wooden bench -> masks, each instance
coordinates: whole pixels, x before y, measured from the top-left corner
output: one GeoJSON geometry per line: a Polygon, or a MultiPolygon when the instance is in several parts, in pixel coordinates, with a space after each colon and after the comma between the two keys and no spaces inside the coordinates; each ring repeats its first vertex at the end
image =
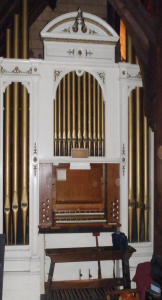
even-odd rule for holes
{"type": "Polygon", "coordinates": [[[104,288],[108,289],[111,287],[115,288],[119,287],[123,287],[123,289],[130,289],[131,287],[130,281],[129,260],[132,255],[136,250],[133,247],[129,246],[127,250],[123,251],[119,250],[116,250],[111,246],[107,247],[99,247],[77,248],[72,248],[50,249],[46,249],[46,255],[50,257],[51,261],[49,270],[48,281],[45,285],[45,290],[46,290],[45,294],[50,300],[50,295],[51,291],[60,289],[63,290],[76,289],[74,290],[83,289],[89,289],[104,288]],[[54,269],[56,263],[78,262],[97,261],[116,261],[121,260],[122,264],[122,271],[123,277],[113,278],[96,279],[78,280],[54,281],[52,281],[54,269]]]}

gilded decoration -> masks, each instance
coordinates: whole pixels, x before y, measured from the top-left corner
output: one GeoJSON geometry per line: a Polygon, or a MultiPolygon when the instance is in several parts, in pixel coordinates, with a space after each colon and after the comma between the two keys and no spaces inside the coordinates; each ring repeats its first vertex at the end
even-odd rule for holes
{"type": "Polygon", "coordinates": [[[57,78],[61,73],[63,71],[57,70],[55,70],[54,73],[54,82],[56,82],[57,78]]]}
{"type": "MultiPolygon", "coordinates": [[[[107,35],[112,36],[112,34],[103,26],[97,22],[88,18],[84,18],[84,21],[88,23],[92,24],[98,27],[104,31],[107,35]]],[[[75,21],[75,17],[71,17],[73,18],[68,18],[57,23],[47,30],[47,32],[51,32],[52,31],[59,26],[63,24],[71,21],[75,21]]],[[[93,34],[95,33],[90,33],[93,34]]]]}
{"type": "Polygon", "coordinates": [[[85,33],[87,32],[87,26],[86,26],[84,21],[83,14],[80,8],[78,8],[78,14],[76,18],[73,26],[72,27],[73,32],[76,32],[74,33],[78,32],[80,26],[82,32],[85,33]]]}
{"type": "Polygon", "coordinates": [[[67,52],[70,56],[72,54],[74,57],[75,52],[74,48],[73,50],[69,49],[67,52]]]}
{"type": "Polygon", "coordinates": [[[89,50],[86,50],[86,56],[90,56],[90,58],[93,53],[92,54],[91,50],[87,51],[89,50]]]}
{"type": "Polygon", "coordinates": [[[96,44],[111,45],[116,45],[116,42],[107,41],[91,40],[77,39],[73,39],[57,38],[52,38],[46,37],[48,38],[43,38],[44,41],[50,41],[61,42],[78,43],[92,44],[96,44]]]}
{"type": "Polygon", "coordinates": [[[9,71],[5,70],[1,65],[1,73],[4,74],[8,74],[6,73],[10,74],[14,73],[15,74],[32,74],[32,68],[31,68],[27,71],[24,72],[20,70],[18,66],[17,66],[11,71],[9,71]]]}
{"type": "MultiPolygon", "coordinates": [[[[91,29],[90,28],[88,33],[91,35],[99,35],[95,30],[91,29]]],[[[60,32],[67,33],[71,33],[70,28],[71,27],[69,27],[64,29],[60,32]]]]}
{"type": "Polygon", "coordinates": [[[99,72],[97,73],[102,80],[103,80],[103,84],[105,84],[105,73],[103,72],[99,72]]]}
{"type": "Polygon", "coordinates": [[[70,27],[66,28],[61,31],[65,33],[70,33],[70,27]]]}
{"type": "Polygon", "coordinates": [[[98,34],[95,30],[89,29],[89,34],[95,35],[99,35],[98,34]]]}

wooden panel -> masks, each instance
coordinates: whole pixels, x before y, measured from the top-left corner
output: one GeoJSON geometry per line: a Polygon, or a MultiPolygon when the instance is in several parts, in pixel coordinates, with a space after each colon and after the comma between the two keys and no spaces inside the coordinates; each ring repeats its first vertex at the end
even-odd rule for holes
{"type": "Polygon", "coordinates": [[[40,164],[40,169],[39,167],[40,173],[40,181],[39,200],[39,225],[42,226],[48,226],[46,227],[52,226],[52,208],[51,204],[52,188],[52,164],[40,164]]]}
{"type": "Polygon", "coordinates": [[[120,183],[119,170],[120,166],[119,164],[115,164],[111,163],[113,164],[107,164],[107,193],[106,191],[107,197],[107,218],[108,222],[117,223],[121,222],[120,221],[120,183]]]}
{"type": "MultiPolygon", "coordinates": [[[[89,204],[93,205],[93,209],[96,209],[95,204],[99,204],[98,209],[99,207],[104,208],[104,202],[105,194],[104,196],[105,175],[104,168],[105,168],[103,164],[91,164],[91,170],[70,170],[69,164],[62,164],[56,167],[53,167],[54,178],[53,195],[54,199],[53,200],[54,207],[53,205],[54,210],[59,209],[83,209],[88,207],[83,205],[89,204]],[[57,177],[59,170],[64,170],[66,177],[66,181],[63,174],[63,180],[61,180],[57,177]],[[65,205],[68,204],[68,207],[65,205]]],[[[90,205],[89,208],[92,208],[90,205]]]]}

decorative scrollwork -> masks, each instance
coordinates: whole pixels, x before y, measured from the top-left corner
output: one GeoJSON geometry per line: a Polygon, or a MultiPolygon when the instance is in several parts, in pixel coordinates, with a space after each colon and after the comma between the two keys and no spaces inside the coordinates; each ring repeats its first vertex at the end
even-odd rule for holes
{"type": "Polygon", "coordinates": [[[66,52],[69,54],[70,57],[71,53],[74,57],[75,52],[74,48],[73,50],[69,49],[70,50],[66,52]]]}
{"type": "Polygon", "coordinates": [[[126,156],[125,145],[123,142],[122,151],[121,161],[122,163],[122,167],[123,177],[125,175],[126,163],[126,156]]]}
{"type": "Polygon", "coordinates": [[[105,84],[105,73],[103,72],[98,72],[99,77],[103,80],[103,84],[105,84]]]}
{"type": "Polygon", "coordinates": [[[90,58],[92,54],[93,54],[90,49],[88,52],[86,49],[86,55],[87,57],[89,54],[90,58]]]}
{"type": "Polygon", "coordinates": [[[33,155],[32,159],[33,165],[34,176],[36,177],[37,174],[38,162],[37,147],[36,143],[34,143],[33,155]]]}
{"type": "Polygon", "coordinates": [[[32,68],[28,69],[30,70],[25,71],[25,72],[20,70],[18,66],[15,66],[15,67],[12,71],[8,71],[3,68],[3,66],[1,66],[1,73],[4,74],[14,74],[12,73],[17,74],[32,74],[32,68]]]}
{"type": "Polygon", "coordinates": [[[66,28],[61,31],[65,33],[70,33],[70,27],[66,28]]]}
{"type": "Polygon", "coordinates": [[[125,146],[123,142],[122,153],[123,154],[125,154],[125,146]]]}
{"type": "Polygon", "coordinates": [[[98,35],[98,33],[94,30],[93,29],[89,29],[89,34],[94,35],[98,35]]]}
{"type": "Polygon", "coordinates": [[[37,146],[35,142],[34,144],[34,149],[33,154],[37,154],[37,146]]]}
{"type": "Polygon", "coordinates": [[[60,70],[55,70],[54,73],[54,82],[56,82],[57,78],[60,74],[62,71],[60,70]]]}
{"type": "Polygon", "coordinates": [[[2,65],[1,67],[1,73],[4,74],[2,73],[7,73],[7,72],[3,67],[2,65]]]}

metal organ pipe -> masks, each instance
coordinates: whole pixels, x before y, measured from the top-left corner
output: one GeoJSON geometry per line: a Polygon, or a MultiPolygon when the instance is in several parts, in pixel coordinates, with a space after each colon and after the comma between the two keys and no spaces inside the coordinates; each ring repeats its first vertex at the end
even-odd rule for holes
{"type": "MultiPolygon", "coordinates": [[[[23,234],[23,242],[25,245],[26,241],[26,227],[27,223],[28,201],[28,132],[29,122],[28,113],[29,107],[28,96],[27,92],[26,87],[22,86],[22,95],[21,93],[22,100],[22,121],[21,125],[22,129],[22,150],[21,155],[22,159],[21,170],[21,176],[22,180],[21,189],[21,205],[22,212],[23,234]]],[[[23,0],[22,2],[23,6],[22,19],[22,35],[23,33],[22,42],[22,58],[27,60],[28,56],[28,0],[23,0]]]]}
{"type": "Polygon", "coordinates": [[[96,154],[96,141],[97,137],[96,132],[96,125],[97,121],[96,114],[96,80],[93,76],[93,143],[94,157],[96,154]]]}
{"type": "Polygon", "coordinates": [[[102,94],[101,101],[101,126],[102,142],[102,156],[106,155],[105,154],[104,152],[105,138],[105,104],[103,96],[103,92],[102,94]]]}
{"type": "Polygon", "coordinates": [[[148,124],[147,119],[144,115],[144,151],[143,155],[144,159],[144,215],[145,233],[145,239],[146,243],[148,241],[148,237],[149,215],[149,147],[148,130],[148,124]]]}
{"type": "Polygon", "coordinates": [[[54,153],[56,157],[57,153],[57,141],[58,143],[57,138],[58,129],[57,126],[57,115],[58,117],[57,108],[57,98],[58,90],[56,94],[56,99],[54,101],[54,153]]]}
{"type": "Polygon", "coordinates": [[[66,77],[64,77],[63,80],[63,155],[65,156],[66,140],[66,77]]]}
{"type": "Polygon", "coordinates": [[[87,99],[86,95],[87,97],[86,91],[87,93],[86,78],[86,74],[84,71],[83,76],[83,143],[84,149],[86,148],[87,138],[87,100],[86,97],[87,99]]]}
{"type": "Polygon", "coordinates": [[[74,149],[76,145],[76,84],[75,71],[73,71],[72,74],[72,145],[74,149]]]}
{"type": "MultiPolygon", "coordinates": [[[[13,86],[13,153],[12,166],[13,164],[12,171],[12,193],[13,191],[12,200],[13,221],[14,238],[14,242],[16,245],[17,241],[17,232],[18,212],[18,178],[19,168],[18,164],[19,164],[18,158],[19,154],[19,83],[14,81],[13,86]]],[[[19,57],[19,16],[15,14],[14,19],[14,41],[13,56],[15,59],[19,57]]]]}
{"type": "Polygon", "coordinates": [[[138,242],[140,241],[140,237],[141,221],[141,213],[143,205],[143,201],[142,196],[143,198],[142,191],[142,158],[142,142],[141,144],[142,136],[142,131],[141,124],[142,126],[141,113],[141,92],[140,88],[136,88],[136,191],[137,211],[137,238],[138,242]]]}
{"type": "MultiPolygon", "coordinates": [[[[132,91],[129,97],[128,110],[129,118],[128,116],[129,121],[128,130],[128,149],[129,160],[128,158],[129,164],[129,177],[128,186],[129,192],[128,190],[129,198],[129,207],[128,212],[129,210],[129,217],[128,215],[129,221],[129,239],[130,243],[132,241],[133,227],[133,217],[135,209],[135,158],[135,143],[134,139],[135,131],[135,125],[134,127],[135,121],[135,115],[134,113],[135,109],[134,102],[135,100],[134,95],[134,91],[132,91]]],[[[130,63],[134,63],[133,50],[131,39],[129,35],[127,35],[127,61],[130,63]]]]}
{"type": "Polygon", "coordinates": [[[67,131],[68,145],[68,156],[70,156],[71,139],[71,75],[72,74],[68,73],[67,78],[68,85],[67,86],[67,108],[68,112],[67,119],[68,117],[67,122],[67,129],[68,133],[67,131]]]}
{"type": "Polygon", "coordinates": [[[100,154],[100,149],[101,133],[101,99],[100,90],[100,86],[98,82],[97,85],[97,130],[98,146],[98,157],[100,154]]]}
{"type": "Polygon", "coordinates": [[[92,101],[91,97],[92,99],[91,86],[91,75],[92,74],[88,73],[88,132],[89,148],[89,153],[91,153],[92,136],[92,108],[91,103],[92,101]]]}
{"type": "MultiPolygon", "coordinates": [[[[5,108],[5,130],[4,134],[5,140],[5,158],[4,179],[5,184],[4,189],[4,195],[5,199],[4,208],[5,217],[6,235],[6,243],[8,246],[9,240],[9,234],[10,218],[10,214],[11,206],[10,208],[11,196],[11,177],[10,168],[11,162],[10,145],[11,125],[11,87],[10,85],[6,87],[5,100],[4,106],[5,108]]],[[[7,28],[6,33],[6,58],[11,58],[11,30],[7,28]]]]}
{"type": "Polygon", "coordinates": [[[77,109],[78,115],[78,148],[81,148],[82,135],[81,128],[81,78],[79,75],[77,78],[78,90],[77,89],[78,98],[78,111],[77,109]]]}
{"type": "Polygon", "coordinates": [[[58,87],[58,136],[59,146],[58,144],[59,152],[59,157],[61,154],[61,139],[62,139],[61,124],[62,119],[61,116],[62,118],[61,111],[61,83],[58,87]]]}

